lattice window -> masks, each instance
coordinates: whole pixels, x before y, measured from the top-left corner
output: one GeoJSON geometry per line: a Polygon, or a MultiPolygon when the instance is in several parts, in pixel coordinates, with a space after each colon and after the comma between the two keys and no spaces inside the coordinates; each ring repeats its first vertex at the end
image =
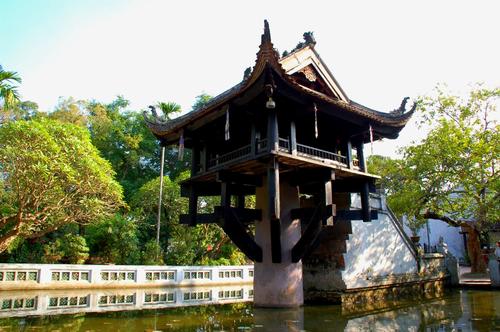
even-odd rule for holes
{"type": "Polygon", "coordinates": [[[184,279],[211,279],[211,272],[209,271],[185,271],[184,274],[184,279]]]}
{"type": "Polygon", "coordinates": [[[16,310],[14,311],[23,310],[31,310],[36,309],[36,301],[37,297],[32,297],[30,298],[22,298],[4,299],[0,301],[1,305],[0,310],[16,310]]]}
{"type": "Polygon", "coordinates": [[[183,297],[184,301],[209,301],[211,298],[211,291],[202,291],[198,292],[188,292],[183,294],[183,297]]]}
{"type": "Polygon", "coordinates": [[[243,270],[227,270],[223,271],[220,271],[219,274],[219,278],[243,278],[243,270]]]}
{"type": "Polygon", "coordinates": [[[149,281],[169,280],[175,280],[176,272],[174,271],[150,271],[146,272],[146,280],[149,281]]]}
{"type": "Polygon", "coordinates": [[[98,302],[99,306],[116,305],[129,305],[134,304],[134,302],[135,294],[121,294],[117,295],[101,295],[99,298],[98,302]]]}
{"type": "MultiPolygon", "coordinates": [[[[88,271],[55,271],[51,272],[51,280],[54,281],[72,281],[70,282],[79,281],[89,281],[90,272],[88,271]]],[[[32,277],[28,275],[30,279],[32,277]]]]}
{"type": "Polygon", "coordinates": [[[219,299],[243,299],[243,290],[241,289],[237,289],[239,290],[231,290],[219,291],[219,299]]]}
{"type": "Polygon", "coordinates": [[[87,296],[73,296],[69,297],[67,296],[57,297],[53,297],[49,298],[48,308],[63,308],[80,307],[84,307],[88,306],[89,300],[88,302],[89,295],[85,295],[87,296]]]}

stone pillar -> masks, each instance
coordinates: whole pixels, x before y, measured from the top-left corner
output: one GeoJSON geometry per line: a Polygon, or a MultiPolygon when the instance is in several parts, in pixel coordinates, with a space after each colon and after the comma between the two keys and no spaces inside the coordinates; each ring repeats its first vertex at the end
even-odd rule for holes
{"type": "Polygon", "coordinates": [[[291,249],[301,237],[300,220],[291,220],[290,211],[292,209],[300,207],[298,192],[297,188],[285,183],[280,183],[280,215],[281,263],[272,263],[271,248],[271,228],[268,210],[269,201],[268,196],[268,183],[267,179],[263,179],[263,186],[258,188],[256,194],[256,207],[262,210],[263,220],[256,223],[255,235],[255,239],[258,245],[262,248],[263,254],[263,259],[262,263],[255,263],[254,268],[254,305],[260,307],[293,307],[302,306],[303,300],[302,262],[294,263],[291,262],[291,249]]]}

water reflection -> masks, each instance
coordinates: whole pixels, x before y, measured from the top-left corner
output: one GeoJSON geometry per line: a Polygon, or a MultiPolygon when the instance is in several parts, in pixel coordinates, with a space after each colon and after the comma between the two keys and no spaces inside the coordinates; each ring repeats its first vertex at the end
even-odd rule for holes
{"type": "Polygon", "coordinates": [[[247,302],[253,299],[253,287],[249,285],[224,285],[226,286],[206,287],[158,288],[134,289],[61,290],[27,291],[6,291],[0,292],[0,318],[66,314],[117,311],[123,311],[147,309],[155,309],[229,303],[247,302]]]}
{"type": "MultiPolygon", "coordinates": [[[[254,308],[248,303],[241,303],[226,305],[212,305],[165,308],[158,307],[152,310],[119,311],[100,313],[81,313],[69,315],[51,315],[38,317],[8,318],[0,320],[0,331],[52,331],[56,330],[73,331],[247,331],[500,331],[500,292],[489,291],[455,290],[437,299],[421,299],[417,301],[392,302],[384,308],[368,309],[364,312],[360,310],[346,310],[339,306],[307,306],[296,309],[268,309],[254,308]]],[[[163,299],[160,295],[151,299],[163,299]]],[[[211,294],[221,291],[212,289],[211,294]]],[[[146,295],[136,295],[136,299],[146,295]]],[[[108,296],[115,296],[108,292],[108,296]]]]}

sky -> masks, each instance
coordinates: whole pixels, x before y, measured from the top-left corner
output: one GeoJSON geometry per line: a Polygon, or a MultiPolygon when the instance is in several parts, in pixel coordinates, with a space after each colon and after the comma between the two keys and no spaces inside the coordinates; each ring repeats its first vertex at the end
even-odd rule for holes
{"type": "MultiPolygon", "coordinates": [[[[19,89],[23,99],[37,102],[41,110],[52,111],[61,96],[110,102],[117,94],[131,100],[131,109],[139,110],[159,101],[174,101],[181,105],[184,111],[189,111],[197,95],[205,93],[215,96],[241,81],[245,68],[254,65],[265,18],[269,20],[273,44],[280,52],[293,49],[305,31],[313,31],[317,42],[316,49],[350,99],[374,109],[388,112],[398,107],[404,97],[430,96],[438,83],[446,83],[450,90],[464,95],[474,83],[481,82],[490,87],[500,87],[500,18],[500,0],[462,1],[458,0],[378,1],[244,1],[62,0],[0,0],[0,64],[6,70],[18,72],[23,81],[19,89]]],[[[422,137],[423,133],[410,122],[397,139],[374,144],[374,153],[395,157],[398,148],[422,137]]]]}

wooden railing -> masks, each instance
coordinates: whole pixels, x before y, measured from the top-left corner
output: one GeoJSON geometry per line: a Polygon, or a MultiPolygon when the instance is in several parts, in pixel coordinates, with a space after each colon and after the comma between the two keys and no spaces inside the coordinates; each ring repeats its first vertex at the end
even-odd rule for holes
{"type": "MultiPolygon", "coordinates": [[[[296,144],[297,148],[297,154],[303,157],[325,160],[328,160],[338,162],[344,165],[347,165],[347,158],[339,154],[305,145],[301,144],[296,144]]],[[[250,144],[208,160],[208,169],[212,169],[216,167],[248,157],[252,154],[252,146],[250,144]]],[[[257,139],[255,142],[255,153],[258,154],[265,153],[268,149],[268,139],[257,139]]],[[[278,146],[279,152],[291,153],[291,144],[289,140],[284,138],[278,138],[278,146]]]]}
{"type": "Polygon", "coordinates": [[[279,139],[278,143],[279,151],[285,152],[289,152],[290,148],[290,143],[288,139],[280,138],[279,139]]]}
{"type": "Polygon", "coordinates": [[[256,150],[257,153],[265,152],[267,149],[267,144],[268,140],[266,139],[258,139],[256,142],[257,145],[256,150]]]}
{"type": "Polygon", "coordinates": [[[299,155],[302,155],[308,157],[315,157],[321,159],[326,159],[339,162],[343,164],[347,164],[347,158],[344,156],[328,151],[315,148],[305,145],[301,144],[297,144],[297,151],[299,155]]]}
{"type": "Polygon", "coordinates": [[[225,154],[218,156],[215,158],[211,159],[208,163],[208,167],[210,168],[240,159],[245,157],[249,155],[251,151],[251,145],[249,144],[225,154]]]}

